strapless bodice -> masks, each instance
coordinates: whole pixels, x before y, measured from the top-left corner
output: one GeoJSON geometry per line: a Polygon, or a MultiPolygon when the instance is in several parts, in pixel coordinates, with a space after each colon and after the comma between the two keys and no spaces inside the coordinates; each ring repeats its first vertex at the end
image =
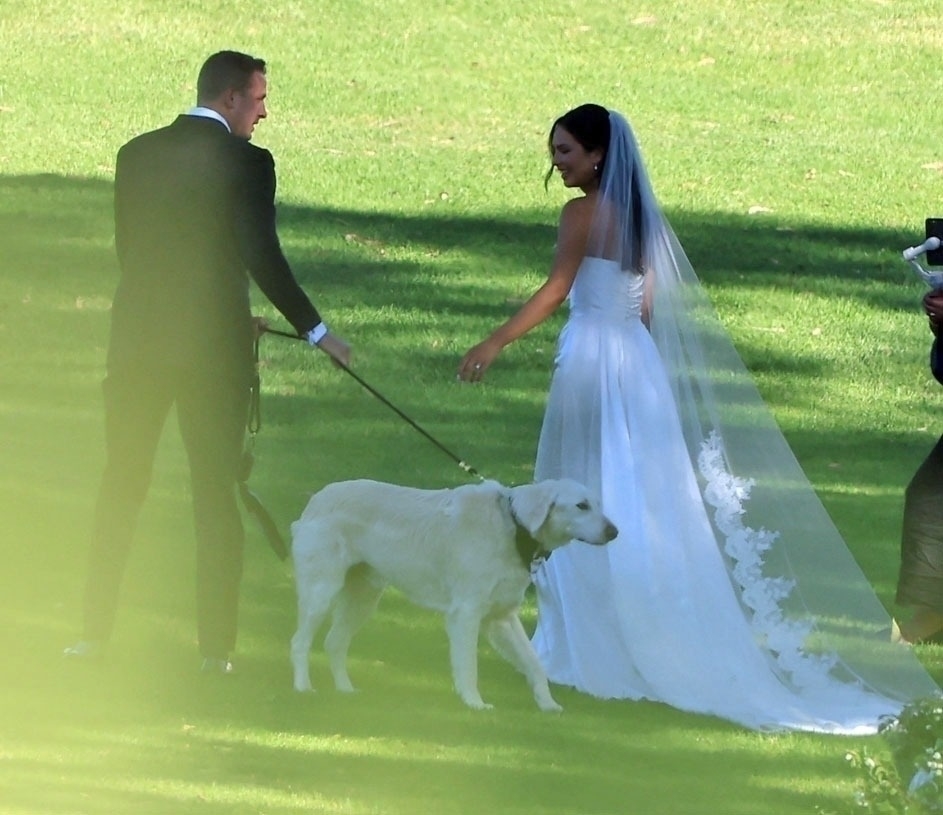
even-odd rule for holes
{"type": "Polygon", "coordinates": [[[645,279],[643,275],[622,270],[618,262],[594,257],[587,257],[582,260],[569,295],[571,316],[584,316],[626,321],[641,318],[645,279]]]}

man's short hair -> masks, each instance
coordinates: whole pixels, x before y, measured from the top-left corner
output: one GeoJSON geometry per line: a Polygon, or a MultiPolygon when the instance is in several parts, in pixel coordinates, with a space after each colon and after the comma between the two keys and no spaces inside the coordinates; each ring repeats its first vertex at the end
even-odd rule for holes
{"type": "Polygon", "coordinates": [[[225,92],[231,90],[242,91],[249,87],[253,75],[258,72],[265,74],[266,64],[264,60],[237,51],[220,51],[210,56],[204,63],[200,70],[197,81],[197,103],[202,104],[215,100],[225,92]]]}

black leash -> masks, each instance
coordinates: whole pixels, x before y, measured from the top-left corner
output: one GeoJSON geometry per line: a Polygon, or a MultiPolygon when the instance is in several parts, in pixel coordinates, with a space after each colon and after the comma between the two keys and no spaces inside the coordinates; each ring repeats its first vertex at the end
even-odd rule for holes
{"type": "MultiPolygon", "coordinates": [[[[274,522],[257,497],[249,490],[246,482],[253,463],[254,440],[261,426],[260,380],[259,371],[259,349],[260,337],[256,336],[254,346],[255,372],[250,391],[250,405],[247,425],[249,440],[244,455],[244,468],[239,483],[240,493],[247,510],[256,517],[263,529],[271,547],[283,561],[288,555],[288,550],[274,522]]],[[[430,434],[411,418],[346,365],[332,357],[333,362],[443,452],[468,474],[484,480],[479,473],[430,434]]],[[[509,510],[516,528],[515,548],[523,566],[531,572],[532,577],[542,561],[551,556],[519,520],[510,505],[509,510]]],[[[304,337],[266,327],[263,332],[290,339],[308,342],[304,337]]]]}
{"type": "MultiPolygon", "coordinates": [[[[360,384],[376,398],[392,410],[445,454],[464,471],[470,475],[476,477],[480,480],[485,480],[479,473],[425,430],[406,414],[346,365],[332,356],[332,361],[360,384]]],[[[263,332],[291,339],[307,342],[306,338],[290,333],[266,327],[263,332]]]]}
{"type": "Polygon", "coordinates": [[[254,463],[254,454],[255,438],[261,426],[260,378],[259,369],[259,340],[257,336],[254,343],[254,370],[250,388],[250,396],[247,420],[247,441],[243,452],[240,470],[237,481],[240,496],[246,511],[258,521],[271,548],[281,560],[285,560],[289,553],[288,548],[273,519],[260,500],[249,488],[247,482],[254,463]]]}
{"type": "MultiPolygon", "coordinates": [[[[259,359],[259,335],[254,341],[254,373],[250,388],[250,400],[247,421],[247,441],[243,454],[242,464],[238,479],[239,492],[245,508],[259,523],[270,546],[281,560],[288,558],[289,550],[274,521],[259,499],[249,488],[247,482],[253,466],[255,438],[261,427],[261,413],[259,359]]],[[[455,462],[463,471],[479,479],[484,480],[478,472],[441,443],[345,364],[332,357],[332,361],[380,401],[392,410],[455,462]]],[[[265,327],[262,332],[295,340],[308,341],[302,336],[265,327]]],[[[522,560],[525,556],[520,546],[532,547],[530,543],[523,543],[519,536],[518,545],[522,560]]]]}

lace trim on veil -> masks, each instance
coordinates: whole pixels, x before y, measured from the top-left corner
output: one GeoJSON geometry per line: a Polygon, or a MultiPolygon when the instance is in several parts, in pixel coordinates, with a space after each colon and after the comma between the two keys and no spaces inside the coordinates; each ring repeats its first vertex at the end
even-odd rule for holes
{"type": "Polygon", "coordinates": [[[813,654],[805,649],[806,640],[815,629],[815,620],[787,619],[781,604],[793,591],[795,581],[785,577],[770,577],[763,574],[766,553],[773,547],[780,534],[763,528],[755,529],[744,524],[745,504],[749,499],[754,480],[733,476],[726,467],[720,434],[713,430],[702,444],[698,459],[698,468],[706,482],[703,492],[705,502],[714,508],[713,521],[723,537],[722,547],[732,563],[730,573],[736,582],[749,625],[757,638],[757,644],[769,653],[780,670],[798,688],[811,688],[837,681],[829,672],[839,663],[839,656],[832,652],[813,654]]]}

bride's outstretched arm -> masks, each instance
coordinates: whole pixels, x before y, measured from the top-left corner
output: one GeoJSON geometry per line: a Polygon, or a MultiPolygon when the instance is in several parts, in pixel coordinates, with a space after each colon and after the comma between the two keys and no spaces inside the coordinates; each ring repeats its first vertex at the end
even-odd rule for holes
{"type": "Polygon", "coordinates": [[[592,200],[584,197],[571,200],[564,207],[561,214],[556,252],[548,278],[530,297],[513,316],[491,333],[489,337],[469,350],[464,356],[458,369],[458,378],[467,381],[478,381],[503,348],[547,319],[567,297],[584,254],[593,205],[592,200]]]}

